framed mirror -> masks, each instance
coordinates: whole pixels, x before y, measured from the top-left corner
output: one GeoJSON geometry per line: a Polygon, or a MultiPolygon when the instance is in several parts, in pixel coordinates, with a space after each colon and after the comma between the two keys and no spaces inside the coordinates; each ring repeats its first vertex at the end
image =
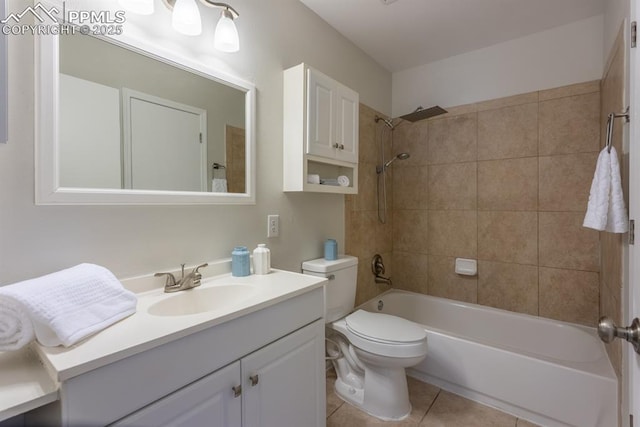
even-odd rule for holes
{"type": "Polygon", "coordinates": [[[245,81],[130,39],[123,35],[111,38],[74,34],[36,36],[36,204],[255,204],[255,87],[245,81]]]}

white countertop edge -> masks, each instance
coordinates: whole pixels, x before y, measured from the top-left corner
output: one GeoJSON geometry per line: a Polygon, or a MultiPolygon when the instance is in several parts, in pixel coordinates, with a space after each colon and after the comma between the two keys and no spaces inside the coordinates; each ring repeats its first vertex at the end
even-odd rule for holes
{"type": "MultiPolygon", "coordinates": [[[[140,304],[137,313],[70,348],[34,346],[41,359],[46,365],[52,378],[61,382],[90,371],[192,334],[252,313],[323,286],[326,281],[324,278],[280,270],[272,269],[271,275],[261,276],[247,276],[256,280],[268,280],[268,276],[276,279],[280,277],[301,280],[305,283],[279,295],[259,301],[237,309],[233,308],[227,313],[213,317],[206,314],[183,316],[180,320],[170,317],[152,319],[163,328],[145,331],[144,337],[134,338],[116,347],[110,352],[95,352],[93,347],[98,348],[103,345],[105,341],[120,342],[117,335],[128,329],[128,325],[140,321],[138,328],[146,326],[144,316],[149,317],[144,304],[140,304]],[[175,328],[170,327],[175,322],[175,328]]],[[[233,280],[228,273],[211,278],[216,281],[233,280]]],[[[154,298],[167,297],[156,288],[154,298]]],[[[147,275],[136,279],[149,283],[150,279],[147,275]]],[[[149,292],[143,293],[139,294],[140,302],[149,292]]]]}
{"type": "Polygon", "coordinates": [[[3,373],[0,383],[0,422],[58,400],[58,384],[52,380],[47,371],[29,346],[15,352],[0,352],[0,369],[3,373]]]}

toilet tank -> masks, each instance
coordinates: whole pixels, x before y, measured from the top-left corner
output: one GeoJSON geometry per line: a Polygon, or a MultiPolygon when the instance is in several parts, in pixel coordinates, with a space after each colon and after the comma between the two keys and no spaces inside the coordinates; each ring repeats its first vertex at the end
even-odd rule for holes
{"type": "Polygon", "coordinates": [[[355,303],[355,299],[357,279],[357,270],[358,258],[347,255],[340,255],[337,260],[328,260],[321,258],[303,262],[302,269],[304,274],[327,278],[328,282],[324,288],[325,312],[325,321],[328,323],[345,316],[353,310],[355,303]]]}

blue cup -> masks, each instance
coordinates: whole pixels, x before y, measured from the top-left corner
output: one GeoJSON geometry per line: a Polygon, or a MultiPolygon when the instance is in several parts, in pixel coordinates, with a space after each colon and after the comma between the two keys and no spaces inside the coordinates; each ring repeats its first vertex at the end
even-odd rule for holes
{"type": "Polygon", "coordinates": [[[337,260],[338,258],[338,252],[337,241],[334,239],[328,239],[325,241],[324,248],[324,258],[327,260],[337,260]]]}

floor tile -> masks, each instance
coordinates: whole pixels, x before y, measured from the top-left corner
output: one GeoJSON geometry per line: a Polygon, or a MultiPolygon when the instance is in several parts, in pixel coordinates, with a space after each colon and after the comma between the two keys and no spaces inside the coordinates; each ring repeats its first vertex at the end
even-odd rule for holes
{"type": "Polygon", "coordinates": [[[506,414],[494,409],[482,405],[445,391],[441,391],[433,405],[425,417],[419,425],[421,427],[516,427],[516,417],[506,414]]]}

